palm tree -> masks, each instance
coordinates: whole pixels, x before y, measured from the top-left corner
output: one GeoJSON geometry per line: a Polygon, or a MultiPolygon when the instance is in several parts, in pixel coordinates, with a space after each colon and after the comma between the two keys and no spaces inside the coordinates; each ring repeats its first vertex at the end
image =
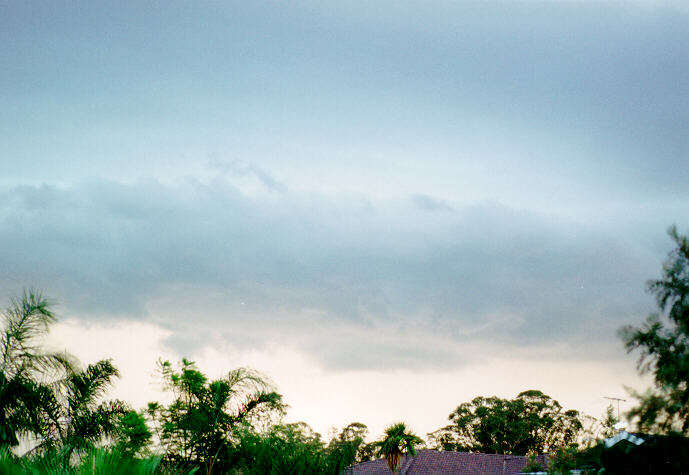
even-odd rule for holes
{"type": "Polygon", "coordinates": [[[11,299],[9,306],[3,315],[4,324],[0,336],[0,448],[18,446],[20,436],[32,435],[37,444],[32,450],[43,454],[60,453],[63,460],[69,462],[71,455],[74,451],[82,453],[104,439],[114,435],[120,418],[126,411],[126,405],[119,400],[99,402],[113,379],[119,375],[118,371],[109,360],[100,361],[83,369],[77,369],[77,360],[67,353],[45,352],[40,346],[40,337],[44,336],[56,319],[50,308],[49,302],[37,291],[25,291],[20,299],[11,299]]]}
{"type": "Polygon", "coordinates": [[[4,323],[0,337],[0,446],[16,446],[19,442],[18,436],[31,434],[39,435],[45,432],[48,422],[46,417],[47,409],[55,404],[53,390],[48,384],[50,378],[73,366],[73,358],[66,353],[56,353],[44,352],[37,344],[37,340],[47,333],[49,326],[56,321],[49,307],[49,303],[40,293],[33,291],[25,291],[20,299],[13,298],[3,315],[4,323]]]}
{"type": "Polygon", "coordinates": [[[420,438],[408,430],[405,424],[401,422],[390,426],[385,431],[385,436],[383,440],[376,443],[378,450],[378,455],[384,457],[391,471],[396,474],[400,470],[401,456],[406,454],[411,455],[416,455],[415,445],[424,442],[420,438]]]}
{"type": "Polygon", "coordinates": [[[129,409],[125,403],[119,400],[101,401],[115,378],[119,376],[119,372],[110,360],[101,360],[81,370],[70,368],[63,379],[56,383],[57,402],[50,414],[51,425],[49,433],[45,434],[40,449],[47,449],[61,447],[65,455],[66,462],[70,460],[72,453],[76,452],[82,454],[94,448],[98,443],[116,435],[119,421],[129,409]]]}
{"type": "Polygon", "coordinates": [[[229,371],[226,377],[209,382],[207,377],[197,368],[194,362],[183,358],[181,367],[177,372],[168,361],[159,361],[159,368],[165,389],[173,391],[175,400],[167,407],[155,403],[149,404],[149,415],[159,429],[159,438],[166,452],[166,461],[205,467],[208,474],[213,471],[224,472],[228,467],[220,466],[227,457],[223,456],[228,450],[234,430],[244,424],[250,424],[257,419],[269,418],[272,413],[281,413],[284,409],[281,396],[273,390],[272,385],[260,374],[245,367],[229,371]]]}

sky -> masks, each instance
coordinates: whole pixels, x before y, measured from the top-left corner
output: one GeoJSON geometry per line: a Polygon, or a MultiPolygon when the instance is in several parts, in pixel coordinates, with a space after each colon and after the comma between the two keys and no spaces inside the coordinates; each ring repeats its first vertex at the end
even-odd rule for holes
{"type": "Polygon", "coordinates": [[[246,364],[270,377],[290,407],[286,420],[306,422],[323,434],[354,421],[366,423],[375,439],[385,426],[404,419],[420,436],[443,426],[455,406],[481,394],[512,398],[525,389],[541,389],[567,407],[601,417],[611,397],[626,398],[621,410],[632,406],[624,386],[643,389],[650,381],[636,373],[635,355],[627,355],[616,331],[625,324],[638,324],[657,307],[645,290],[646,280],[658,277],[672,243],[665,232],[672,223],[689,232],[689,7],[682,1],[359,1],[337,2],[130,1],[106,2],[0,1],[0,297],[5,302],[26,288],[38,288],[51,300],[60,319],[46,344],[71,350],[85,363],[109,356],[123,373],[112,394],[139,406],[162,396],[154,375],[156,360],[189,357],[212,377],[246,364]]]}

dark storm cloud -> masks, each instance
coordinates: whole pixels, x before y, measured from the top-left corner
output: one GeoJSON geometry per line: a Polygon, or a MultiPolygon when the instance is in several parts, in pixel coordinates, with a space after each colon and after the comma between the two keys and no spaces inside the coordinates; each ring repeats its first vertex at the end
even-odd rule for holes
{"type": "MultiPolygon", "coordinates": [[[[382,329],[404,336],[404,327],[460,342],[486,339],[528,345],[547,339],[550,343],[613,338],[616,327],[644,314],[651,306],[643,291],[644,281],[658,272],[659,254],[628,243],[623,235],[606,235],[584,226],[494,204],[459,205],[439,211],[405,199],[376,205],[358,197],[332,198],[284,193],[279,200],[248,197],[224,181],[171,186],[151,180],[133,185],[104,181],[63,188],[48,185],[15,187],[0,194],[0,239],[3,243],[0,265],[5,287],[38,286],[59,297],[66,312],[97,319],[150,314],[150,301],[165,301],[181,310],[169,316],[167,326],[183,328],[190,324],[209,325],[255,324],[246,340],[270,339],[281,333],[315,352],[331,364],[364,364],[347,358],[352,348],[326,348],[319,344],[321,334],[342,325],[374,334],[382,329]],[[203,293],[219,293],[223,296],[207,308],[182,299],[185,287],[203,293]]],[[[424,353],[444,350],[419,347],[414,351],[422,365],[424,353]]],[[[377,353],[400,343],[381,341],[377,353]]]]}

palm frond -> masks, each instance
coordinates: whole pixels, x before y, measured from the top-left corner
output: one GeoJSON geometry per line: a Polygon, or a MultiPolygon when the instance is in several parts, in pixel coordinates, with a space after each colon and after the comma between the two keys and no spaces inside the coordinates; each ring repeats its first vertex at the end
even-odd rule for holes
{"type": "Polygon", "coordinates": [[[0,342],[0,372],[11,378],[22,370],[32,368],[27,362],[27,356],[33,355],[40,352],[35,340],[39,337],[46,334],[50,325],[55,322],[56,318],[50,310],[48,301],[38,292],[32,290],[24,292],[21,299],[12,298],[9,306],[3,314],[4,326],[0,342]]]}

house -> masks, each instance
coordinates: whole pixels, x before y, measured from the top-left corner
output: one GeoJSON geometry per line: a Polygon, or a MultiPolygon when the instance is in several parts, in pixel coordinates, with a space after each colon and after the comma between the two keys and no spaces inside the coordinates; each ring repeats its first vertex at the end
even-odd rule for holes
{"type": "Polygon", "coordinates": [[[623,431],[613,437],[606,439],[600,447],[592,449],[599,451],[600,465],[607,473],[646,473],[689,474],[689,439],[679,434],[662,435],[646,434],[634,434],[623,431]]]}
{"type": "MultiPolygon", "coordinates": [[[[451,474],[484,475],[511,475],[520,473],[530,460],[524,456],[441,451],[424,449],[418,451],[416,456],[402,457],[399,475],[451,474]]],[[[391,472],[383,458],[354,465],[344,471],[349,475],[390,474],[391,472]]],[[[538,455],[535,462],[547,470],[547,460],[545,455],[538,455]]]]}
{"type": "Polygon", "coordinates": [[[605,439],[604,444],[608,449],[622,441],[626,441],[631,444],[640,445],[645,442],[645,438],[641,435],[637,435],[629,433],[625,431],[621,431],[616,435],[612,437],[605,439]]]}

